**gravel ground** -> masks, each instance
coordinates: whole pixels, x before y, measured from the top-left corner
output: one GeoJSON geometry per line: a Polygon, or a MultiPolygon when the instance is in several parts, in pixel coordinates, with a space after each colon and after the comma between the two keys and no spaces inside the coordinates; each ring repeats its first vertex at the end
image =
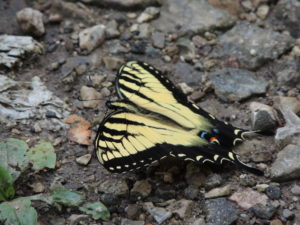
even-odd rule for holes
{"type": "Polygon", "coordinates": [[[58,158],[55,169],[23,174],[16,184],[19,196],[49,191],[52,186],[58,183],[69,189],[84,192],[89,200],[103,202],[110,210],[111,220],[106,222],[93,219],[72,208],[55,209],[40,203],[34,203],[39,215],[38,220],[40,225],[84,224],[123,225],[163,224],[218,225],[245,224],[300,225],[300,138],[300,3],[296,0],[118,0],[47,1],[1,0],[0,8],[0,140],[12,137],[24,140],[31,146],[43,139],[52,143],[58,158]],[[207,164],[199,165],[170,158],[162,160],[158,165],[137,173],[111,174],[98,163],[91,142],[76,142],[69,135],[70,125],[64,120],[71,114],[76,114],[87,120],[93,130],[91,140],[95,135],[97,126],[107,112],[105,101],[116,99],[114,81],[117,69],[127,60],[141,60],[153,65],[165,73],[195,103],[218,118],[241,128],[263,130],[268,135],[255,135],[235,149],[244,161],[265,171],[265,175],[261,177],[246,173],[231,165],[217,166],[207,164]],[[43,106],[29,100],[32,95],[42,97],[43,106]]]}

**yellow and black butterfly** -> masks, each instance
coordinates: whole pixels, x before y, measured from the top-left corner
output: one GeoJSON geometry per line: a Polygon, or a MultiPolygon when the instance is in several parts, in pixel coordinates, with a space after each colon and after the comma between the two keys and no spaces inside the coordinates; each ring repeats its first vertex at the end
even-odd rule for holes
{"type": "Polygon", "coordinates": [[[189,101],[185,95],[180,91],[158,70],[152,66],[142,62],[134,61],[130,61],[125,64],[119,69],[116,80],[116,90],[120,101],[108,102],[108,108],[115,110],[104,118],[99,127],[95,141],[96,153],[100,162],[107,169],[112,172],[119,172],[129,171],[142,168],[168,156],[172,156],[191,161],[202,163],[209,162],[221,164],[225,161],[229,161],[246,170],[261,176],[263,172],[255,168],[250,167],[239,160],[238,155],[232,151],[233,146],[244,140],[244,136],[248,131],[234,127],[231,125],[218,120],[213,116],[189,101]]]}

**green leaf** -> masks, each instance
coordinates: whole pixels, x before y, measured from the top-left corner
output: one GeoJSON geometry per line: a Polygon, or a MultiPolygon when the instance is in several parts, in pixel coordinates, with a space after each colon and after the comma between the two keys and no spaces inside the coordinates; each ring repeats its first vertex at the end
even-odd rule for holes
{"type": "Polygon", "coordinates": [[[33,207],[31,207],[31,202],[30,200],[25,198],[20,198],[22,199],[17,199],[13,201],[9,202],[5,202],[1,204],[0,205],[0,222],[2,222],[6,225],[36,225],[37,223],[37,213],[33,207]]]}
{"type": "Polygon", "coordinates": [[[50,196],[48,197],[51,197],[53,202],[65,206],[78,206],[82,204],[85,199],[85,197],[82,193],[68,190],[64,188],[58,187],[60,188],[55,188],[50,192],[50,196]]]}
{"type": "Polygon", "coordinates": [[[78,209],[87,214],[88,214],[92,215],[93,219],[97,220],[100,219],[107,221],[108,221],[110,217],[110,213],[106,206],[104,205],[100,202],[96,202],[92,203],[86,203],[81,207],[78,209]]]}
{"type": "Polygon", "coordinates": [[[34,147],[29,149],[27,153],[27,156],[30,162],[32,163],[34,171],[35,170],[39,170],[45,168],[53,168],[55,167],[56,159],[56,154],[53,147],[51,143],[47,142],[41,142],[34,147]]]}
{"type": "Polygon", "coordinates": [[[15,181],[26,168],[28,165],[28,161],[25,155],[28,148],[27,144],[24,141],[12,138],[8,138],[5,142],[0,142],[0,166],[6,168],[9,172],[12,177],[12,180],[15,181]]]}
{"type": "Polygon", "coordinates": [[[2,201],[14,196],[15,192],[13,185],[13,181],[12,177],[7,169],[1,166],[0,167],[0,201],[2,201]]]}

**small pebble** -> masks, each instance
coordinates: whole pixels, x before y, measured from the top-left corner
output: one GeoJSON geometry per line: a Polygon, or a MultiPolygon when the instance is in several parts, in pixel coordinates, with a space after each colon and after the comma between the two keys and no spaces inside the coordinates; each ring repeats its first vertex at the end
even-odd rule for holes
{"type": "Polygon", "coordinates": [[[88,154],[81,156],[77,158],[76,157],[76,162],[81,165],[87,165],[90,161],[92,156],[91,154],[88,154]]]}
{"type": "Polygon", "coordinates": [[[296,185],[294,185],[291,189],[292,194],[299,196],[300,196],[300,186],[296,185]]]}
{"type": "Polygon", "coordinates": [[[281,195],[281,191],[280,187],[276,186],[268,186],[270,187],[266,188],[266,193],[269,198],[273,200],[275,200],[279,199],[281,195]]]}
{"type": "Polygon", "coordinates": [[[290,220],[294,218],[295,214],[291,211],[288,209],[284,209],[282,213],[282,216],[288,220],[290,220]]]}

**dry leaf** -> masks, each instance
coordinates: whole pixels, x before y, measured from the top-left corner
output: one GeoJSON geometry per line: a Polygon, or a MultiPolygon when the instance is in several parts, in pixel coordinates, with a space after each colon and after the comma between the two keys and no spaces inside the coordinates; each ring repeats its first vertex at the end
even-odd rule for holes
{"type": "Polygon", "coordinates": [[[82,117],[78,115],[74,114],[68,116],[65,121],[66,123],[71,124],[71,127],[68,132],[68,136],[69,140],[70,140],[83,145],[91,145],[91,141],[90,139],[92,132],[90,128],[91,128],[91,124],[86,120],[82,117]]]}

